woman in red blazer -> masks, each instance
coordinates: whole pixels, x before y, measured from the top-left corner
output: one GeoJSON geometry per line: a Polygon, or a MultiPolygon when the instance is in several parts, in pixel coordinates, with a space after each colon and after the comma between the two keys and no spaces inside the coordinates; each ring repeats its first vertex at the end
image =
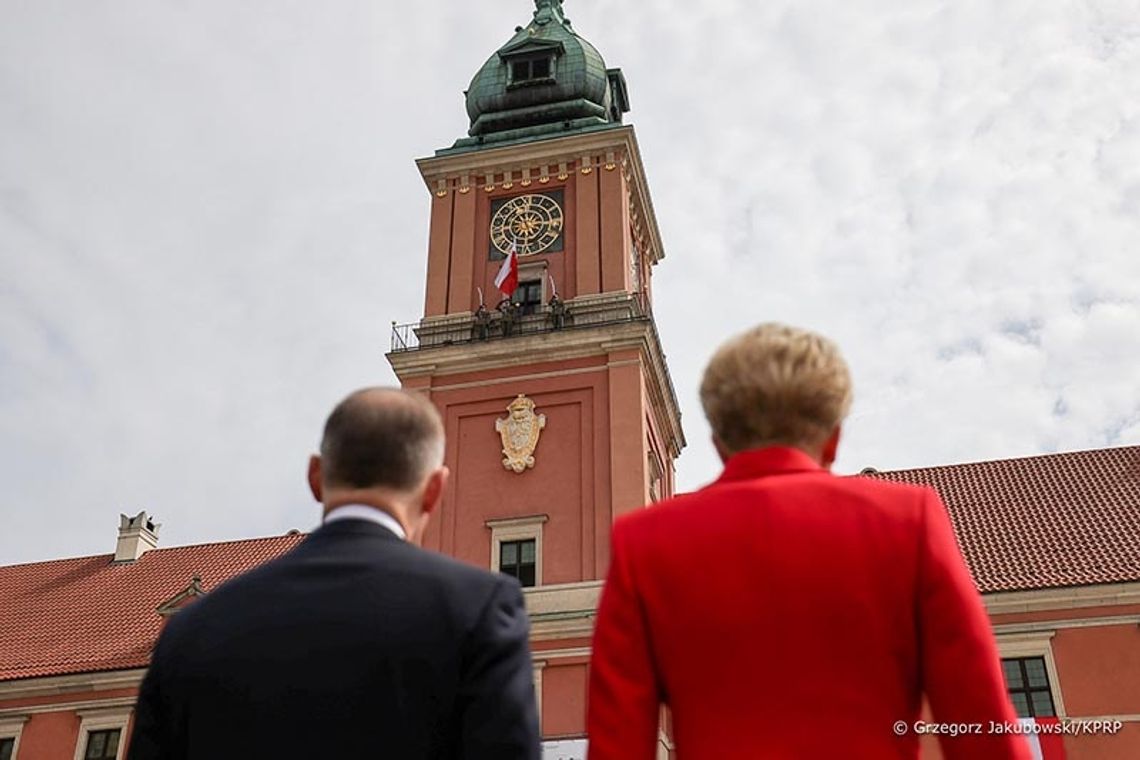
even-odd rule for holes
{"type": "Polygon", "coordinates": [[[649,760],[658,756],[660,705],[670,707],[676,755],[680,760],[918,758],[917,726],[924,695],[929,702],[946,759],[1030,758],[1024,737],[994,732],[994,724],[1015,723],[988,617],[959,551],[944,507],[932,490],[862,478],[839,478],[829,473],[851,397],[849,373],[834,344],[816,334],[769,323],[733,339],[716,353],[703,378],[700,396],[725,468],[718,480],[704,489],[622,517],[614,526],[611,565],[602,596],[593,644],[588,715],[590,760],[649,760]]]}

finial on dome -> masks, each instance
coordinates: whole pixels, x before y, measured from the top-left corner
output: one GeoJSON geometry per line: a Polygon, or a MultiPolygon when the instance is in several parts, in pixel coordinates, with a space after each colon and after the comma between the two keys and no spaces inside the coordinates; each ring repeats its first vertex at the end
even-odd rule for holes
{"type": "Polygon", "coordinates": [[[562,5],[564,0],[535,0],[536,9],[534,16],[536,22],[543,25],[553,20],[569,26],[569,19],[566,18],[562,5]]]}

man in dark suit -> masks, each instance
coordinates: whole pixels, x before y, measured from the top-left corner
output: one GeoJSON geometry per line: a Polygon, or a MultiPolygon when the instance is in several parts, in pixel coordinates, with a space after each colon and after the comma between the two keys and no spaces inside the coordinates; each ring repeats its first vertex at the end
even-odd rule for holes
{"type": "Polygon", "coordinates": [[[326,424],[319,454],[310,460],[309,481],[314,496],[324,505],[324,524],[292,552],[222,586],[173,617],[159,639],[139,697],[128,760],[183,758],[187,760],[356,758],[538,760],[540,745],[528,642],[528,621],[519,585],[513,578],[480,570],[418,548],[428,518],[440,502],[449,471],[443,466],[444,434],[439,414],[424,396],[391,389],[368,389],[352,394],[333,411],[326,424]]]}
{"type": "Polygon", "coordinates": [[[701,384],[701,399],[726,469],[711,486],[620,518],[613,528],[611,563],[598,614],[590,675],[588,731],[590,760],[650,760],[657,757],[659,704],[669,705],[677,754],[686,760],[914,759],[920,753],[915,726],[925,694],[937,723],[946,724],[942,755],[953,760],[1029,759],[1024,737],[992,733],[992,723],[1015,724],[990,623],[955,541],[946,510],[934,491],[864,478],[840,478],[829,474],[852,393],[848,370],[834,345],[819,335],[778,325],[763,325],[727,343],[714,355],[701,384]]]}

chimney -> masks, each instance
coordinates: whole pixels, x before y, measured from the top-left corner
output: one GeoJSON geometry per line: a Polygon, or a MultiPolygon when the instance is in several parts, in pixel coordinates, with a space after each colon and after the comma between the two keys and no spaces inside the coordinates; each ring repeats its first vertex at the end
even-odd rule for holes
{"type": "Polygon", "coordinates": [[[154,523],[144,510],[132,517],[121,514],[114,562],[132,562],[137,560],[147,551],[157,547],[158,539],[159,524],[154,523]]]}

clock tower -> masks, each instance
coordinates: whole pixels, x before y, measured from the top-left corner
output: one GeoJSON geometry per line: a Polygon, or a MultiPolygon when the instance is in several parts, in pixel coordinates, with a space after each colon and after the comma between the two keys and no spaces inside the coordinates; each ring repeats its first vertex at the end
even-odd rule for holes
{"type": "Polygon", "coordinates": [[[533,18],[482,65],[466,93],[469,134],[417,163],[431,197],[426,292],[422,319],[394,327],[389,361],[404,387],[428,394],[443,415],[447,436],[446,463],[452,472],[445,499],[429,528],[424,545],[469,562],[516,576],[523,584],[532,621],[532,644],[544,738],[566,757],[577,757],[585,738],[584,705],[592,623],[609,556],[610,527],[617,516],[673,494],[675,460],[684,445],[679,410],[653,318],[652,271],[664,253],[634,130],[622,122],[630,101],[621,69],[607,68],[598,50],[576,33],[559,0],[536,0],[533,18]],[[515,266],[518,284],[506,294],[495,286],[515,266]]]}

